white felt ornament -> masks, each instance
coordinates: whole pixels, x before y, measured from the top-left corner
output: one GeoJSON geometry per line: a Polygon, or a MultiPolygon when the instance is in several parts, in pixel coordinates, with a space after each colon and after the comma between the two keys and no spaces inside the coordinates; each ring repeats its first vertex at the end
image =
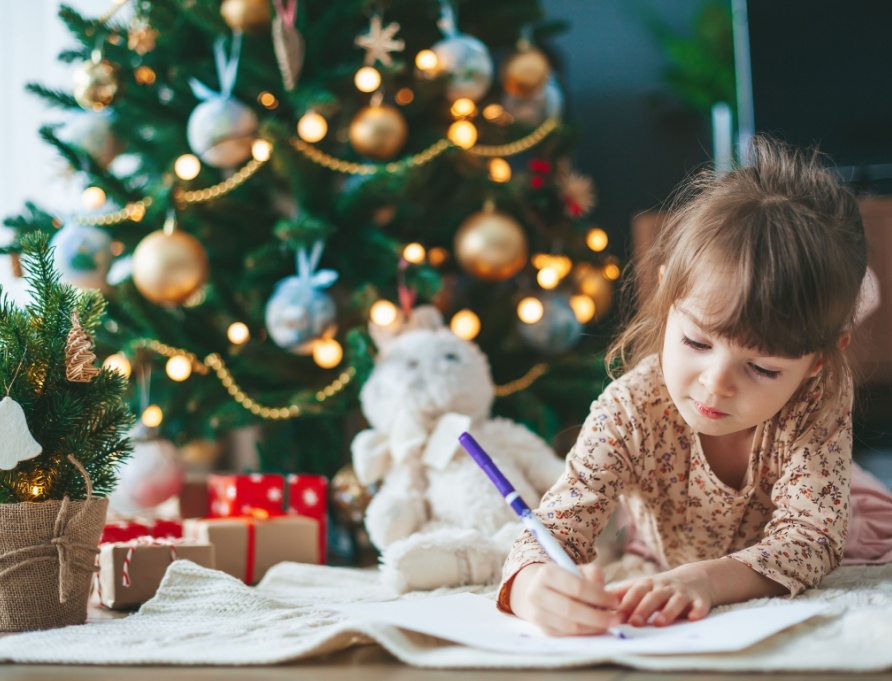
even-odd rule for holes
{"type": "Polygon", "coordinates": [[[42,447],[33,437],[28,427],[23,409],[18,403],[7,395],[0,402],[0,432],[2,436],[0,440],[0,470],[12,470],[21,461],[33,458],[42,452],[42,447]]]}

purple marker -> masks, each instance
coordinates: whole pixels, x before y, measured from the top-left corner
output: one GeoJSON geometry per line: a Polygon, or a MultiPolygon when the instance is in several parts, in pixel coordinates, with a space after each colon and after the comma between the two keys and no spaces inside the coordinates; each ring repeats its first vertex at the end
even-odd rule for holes
{"type": "Polygon", "coordinates": [[[582,578],[582,573],[570,556],[566,553],[558,542],[522,499],[511,484],[497,467],[489,456],[469,433],[465,432],[459,436],[459,442],[487,475],[508,504],[519,516],[527,529],[531,532],[548,556],[557,564],[565,569],[582,578]]]}

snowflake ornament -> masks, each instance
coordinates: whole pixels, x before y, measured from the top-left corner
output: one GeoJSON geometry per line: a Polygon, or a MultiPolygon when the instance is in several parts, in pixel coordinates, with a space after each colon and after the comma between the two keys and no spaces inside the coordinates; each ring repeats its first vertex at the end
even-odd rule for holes
{"type": "Polygon", "coordinates": [[[376,60],[388,67],[394,65],[390,52],[404,51],[405,44],[403,40],[394,38],[396,34],[400,29],[400,25],[393,21],[385,27],[382,26],[381,16],[376,15],[372,17],[368,33],[358,36],[355,40],[356,45],[366,50],[365,65],[370,66],[374,64],[376,60]]]}

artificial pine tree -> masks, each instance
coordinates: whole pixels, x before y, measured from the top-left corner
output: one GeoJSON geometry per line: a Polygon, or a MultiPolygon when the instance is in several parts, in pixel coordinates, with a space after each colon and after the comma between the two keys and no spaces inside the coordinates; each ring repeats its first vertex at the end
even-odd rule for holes
{"type": "Polygon", "coordinates": [[[139,0],[122,12],[117,2],[103,18],[86,18],[64,6],[59,13],[77,43],[59,59],[80,64],[71,91],[55,91],[33,83],[29,89],[63,111],[62,122],[40,132],[83,177],[94,212],[56,217],[29,203],[23,214],[5,221],[20,232],[52,232],[64,279],[107,290],[110,320],[99,330],[101,347],[126,374],[133,367],[134,405],[179,445],[248,424],[267,424],[261,462],[268,469],[332,473],[345,461],[357,394],[375,353],[366,329],[372,313],[379,322],[397,324],[413,303],[434,302],[464,337],[474,337],[489,357],[500,394],[495,409],[550,438],[565,424],[580,422],[604,375],[599,353],[605,335],[600,330],[620,268],[604,251],[607,236],[585,219],[595,202],[591,182],[570,168],[576,132],[561,121],[563,102],[557,62],[546,41],[564,26],[546,21],[538,0],[389,0],[223,0],[139,0]]]}

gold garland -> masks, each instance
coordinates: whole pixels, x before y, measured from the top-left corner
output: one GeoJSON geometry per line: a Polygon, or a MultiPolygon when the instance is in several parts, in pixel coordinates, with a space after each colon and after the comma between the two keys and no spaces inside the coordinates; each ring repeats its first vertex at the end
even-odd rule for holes
{"type": "Polygon", "coordinates": [[[204,189],[185,191],[180,188],[174,189],[174,198],[178,203],[185,204],[203,203],[226,195],[241,185],[253,176],[266,162],[253,159],[227,179],[204,189]]]}
{"type": "Polygon", "coordinates": [[[548,365],[543,363],[534,365],[523,377],[500,386],[495,386],[495,395],[498,397],[505,397],[512,394],[529,388],[531,385],[548,371],[548,365]]]}
{"type": "Polygon", "coordinates": [[[100,216],[90,217],[79,216],[72,219],[78,224],[92,226],[113,226],[128,221],[132,221],[137,222],[141,221],[145,214],[147,209],[151,206],[153,201],[151,197],[146,197],[138,201],[129,203],[123,208],[115,212],[100,216]]]}

